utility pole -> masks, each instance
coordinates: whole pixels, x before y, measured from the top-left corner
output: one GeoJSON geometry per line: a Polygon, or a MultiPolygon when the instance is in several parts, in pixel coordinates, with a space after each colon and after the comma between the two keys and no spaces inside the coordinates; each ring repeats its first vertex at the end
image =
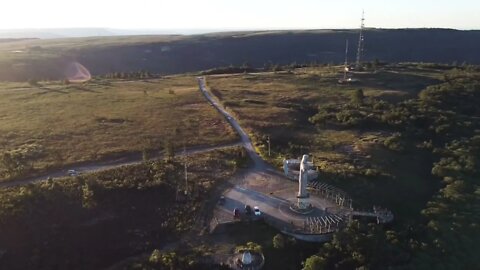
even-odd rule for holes
{"type": "Polygon", "coordinates": [[[188,156],[187,156],[185,144],[184,145],[184,156],[185,160],[184,164],[185,176],[185,195],[189,194],[188,193],[188,175],[187,166],[188,156]]]}
{"type": "Polygon", "coordinates": [[[363,52],[364,42],[364,33],[363,35],[364,27],[365,27],[364,24],[365,19],[364,16],[364,12],[362,9],[362,14],[360,30],[358,46],[357,52],[356,65],[356,69],[359,70],[361,66],[360,67],[361,61],[361,56],[363,52]]]}
{"type": "Polygon", "coordinates": [[[270,145],[270,136],[267,136],[268,148],[268,155],[270,158],[270,152],[271,154],[270,148],[271,150],[270,145]]]}

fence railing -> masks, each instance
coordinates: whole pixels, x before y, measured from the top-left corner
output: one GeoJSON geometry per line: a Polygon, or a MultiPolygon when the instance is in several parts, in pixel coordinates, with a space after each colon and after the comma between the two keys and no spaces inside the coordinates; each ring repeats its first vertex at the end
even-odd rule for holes
{"type": "Polygon", "coordinates": [[[333,233],[338,231],[346,225],[347,218],[339,215],[334,214],[332,215],[321,216],[313,217],[307,217],[304,222],[304,232],[311,234],[322,234],[333,233]]]}
{"type": "Polygon", "coordinates": [[[353,200],[349,197],[347,193],[335,187],[320,181],[311,181],[308,185],[308,191],[313,194],[320,195],[329,200],[335,203],[339,206],[343,208],[347,208],[353,211],[353,200]]]}

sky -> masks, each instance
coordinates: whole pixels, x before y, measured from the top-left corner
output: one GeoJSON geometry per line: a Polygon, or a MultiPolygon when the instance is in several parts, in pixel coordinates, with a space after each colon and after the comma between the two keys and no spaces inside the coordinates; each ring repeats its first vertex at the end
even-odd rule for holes
{"type": "Polygon", "coordinates": [[[0,0],[0,29],[51,28],[88,28],[93,27],[123,29],[214,29],[218,30],[265,29],[313,29],[336,28],[359,28],[362,9],[365,11],[366,27],[389,28],[411,28],[422,27],[433,28],[480,29],[480,0],[362,0],[201,0],[134,0],[0,0]]]}

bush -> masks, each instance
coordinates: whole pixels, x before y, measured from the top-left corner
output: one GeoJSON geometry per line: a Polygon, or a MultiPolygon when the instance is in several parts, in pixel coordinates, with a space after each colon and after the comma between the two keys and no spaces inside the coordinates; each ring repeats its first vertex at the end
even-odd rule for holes
{"type": "Polygon", "coordinates": [[[378,171],[374,169],[369,168],[367,169],[366,169],[364,173],[366,175],[364,176],[371,177],[378,176],[379,174],[379,172],[378,171]]]}
{"type": "Polygon", "coordinates": [[[351,97],[351,102],[352,104],[361,105],[363,104],[365,96],[364,95],[363,89],[358,89],[354,91],[351,97]]]}
{"type": "Polygon", "coordinates": [[[273,247],[277,249],[281,249],[285,248],[285,239],[283,235],[281,234],[276,234],[273,238],[273,247]]]}
{"type": "Polygon", "coordinates": [[[403,151],[404,151],[405,147],[403,141],[402,143],[400,134],[397,133],[389,137],[384,140],[384,146],[391,150],[400,152],[403,151]]]}
{"type": "Polygon", "coordinates": [[[160,264],[162,260],[162,256],[161,252],[157,249],[155,249],[152,253],[149,258],[149,262],[154,265],[160,264]]]}
{"type": "Polygon", "coordinates": [[[307,258],[303,265],[303,270],[320,270],[325,269],[326,264],[325,263],[325,259],[319,256],[315,255],[311,256],[312,257],[307,258]]]}
{"type": "Polygon", "coordinates": [[[259,253],[262,253],[262,249],[261,245],[258,244],[253,242],[248,242],[244,245],[241,245],[237,246],[235,250],[236,250],[237,254],[239,252],[248,251],[246,250],[251,251],[259,253]]]}
{"type": "Polygon", "coordinates": [[[28,82],[29,85],[32,86],[39,86],[38,80],[34,79],[29,79],[28,82]]]}

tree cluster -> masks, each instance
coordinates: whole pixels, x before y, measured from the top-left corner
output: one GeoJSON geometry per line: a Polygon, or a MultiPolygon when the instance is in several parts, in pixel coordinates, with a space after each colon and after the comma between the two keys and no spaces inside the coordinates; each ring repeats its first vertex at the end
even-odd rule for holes
{"type": "Polygon", "coordinates": [[[152,78],[155,76],[153,74],[148,71],[144,70],[140,70],[142,71],[130,72],[118,72],[108,73],[103,76],[104,78],[111,79],[147,79],[152,78]]]}
{"type": "Polygon", "coordinates": [[[359,93],[355,92],[350,103],[320,106],[317,114],[311,117],[310,121],[321,128],[328,124],[348,128],[355,127],[360,128],[380,127],[385,130],[390,130],[394,135],[384,140],[384,145],[391,150],[400,151],[411,149],[406,153],[414,155],[415,146],[431,150],[432,164],[432,178],[438,180],[439,189],[431,198],[424,209],[419,209],[424,217],[411,226],[401,226],[395,231],[384,231],[377,227],[358,229],[359,224],[354,223],[344,230],[336,234],[332,243],[324,245],[318,253],[305,261],[305,269],[351,269],[361,267],[372,269],[384,269],[390,267],[405,267],[419,269],[473,269],[479,266],[480,260],[477,254],[480,249],[480,157],[480,75],[470,68],[462,70],[456,69],[448,73],[448,80],[444,83],[426,88],[416,98],[395,104],[391,104],[381,101],[369,100],[360,105],[359,93]]]}

